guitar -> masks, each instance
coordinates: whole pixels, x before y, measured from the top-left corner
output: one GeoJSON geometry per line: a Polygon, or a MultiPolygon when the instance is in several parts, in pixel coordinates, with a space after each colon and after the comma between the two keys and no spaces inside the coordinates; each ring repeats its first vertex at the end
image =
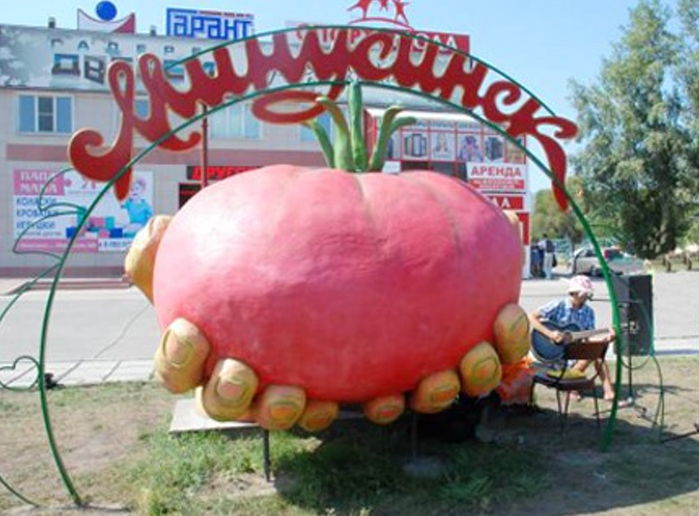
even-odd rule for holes
{"type": "Polygon", "coordinates": [[[583,331],[575,324],[572,323],[564,326],[561,326],[549,321],[542,321],[542,324],[548,329],[561,332],[565,335],[563,341],[559,343],[553,341],[547,336],[535,329],[532,330],[531,340],[532,350],[535,356],[542,361],[555,361],[564,358],[566,346],[571,343],[596,335],[608,333],[609,329],[598,329],[583,331]]]}

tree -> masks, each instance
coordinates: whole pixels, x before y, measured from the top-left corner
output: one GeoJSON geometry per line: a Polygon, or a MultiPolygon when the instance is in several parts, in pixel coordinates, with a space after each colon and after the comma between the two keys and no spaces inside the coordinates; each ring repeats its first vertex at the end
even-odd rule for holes
{"type": "MultiPolygon", "coordinates": [[[[582,226],[570,209],[564,212],[558,206],[550,189],[538,191],[535,195],[532,219],[532,241],[536,242],[546,234],[552,237],[566,238],[577,244],[584,238],[582,226]]],[[[586,210],[582,188],[582,184],[580,178],[574,176],[566,179],[566,189],[572,196],[576,203],[586,210]]]]}
{"type": "MultiPolygon", "coordinates": [[[[699,0],[680,0],[678,8],[681,30],[681,39],[680,56],[677,73],[679,82],[685,95],[687,107],[683,112],[683,121],[690,129],[692,133],[692,141],[690,152],[689,161],[696,166],[699,162],[699,0]]],[[[691,218],[691,226],[685,237],[685,243],[699,243],[699,176],[695,176],[694,194],[692,198],[693,203],[690,214],[691,218]]]]}
{"type": "Polygon", "coordinates": [[[586,86],[572,81],[573,100],[578,113],[582,149],[572,160],[574,170],[582,179],[587,198],[597,216],[609,221],[611,227],[617,228],[621,243],[643,258],[653,258],[674,249],[690,225],[694,183],[697,176],[697,162],[693,160],[692,128],[682,122],[681,115],[686,102],[673,74],[680,57],[680,39],[668,30],[672,12],[657,0],[641,0],[636,8],[630,10],[630,20],[619,43],[614,45],[611,59],[604,60],[597,84],[586,86]]]}

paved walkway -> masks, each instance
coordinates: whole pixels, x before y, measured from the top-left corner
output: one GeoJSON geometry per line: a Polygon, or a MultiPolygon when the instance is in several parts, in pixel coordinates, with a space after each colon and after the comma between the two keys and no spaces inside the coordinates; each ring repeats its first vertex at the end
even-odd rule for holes
{"type": "MultiPolygon", "coordinates": [[[[153,360],[82,360],[50,363],[46,364],[45,372],[52,375],[52,380],[61,385],[71,386],[96,384],[110,382],[145,381],[153,379],[153,360]]],[[[13,388],[25,388],[33,386],[37,380],[36,368],[29,362],[20,359],[14,369],[7,369],[0,372],[0,383],[13,388]]]]}
{"type": "MultiPolygon", "coordinates": [[[[138,381],[147,381],[153,378],[153,360],[82,360],[72,361],[47,362],[45,372],[51,374],[54,381],[62,385],[85,385],[109,382],[138,381]]],[[[37,380],[37,371],[31,362],[20,358],[15,362],[14,367],[6,366],[0,368],[0,381],[3,385],[15,388],[24,388],[32,386],[37,380]]],[[[62,278],[59,288],[74,289],[106,289],[129,288],[131,284],[121,278],[62,278]]],[[[30,280],[25,278],[0,278],[0,296],[11,296],[22,290],[30,280]]],[[[48,289],[51,285],[51,280],[40,280],[31,289],[48,289]]]]}

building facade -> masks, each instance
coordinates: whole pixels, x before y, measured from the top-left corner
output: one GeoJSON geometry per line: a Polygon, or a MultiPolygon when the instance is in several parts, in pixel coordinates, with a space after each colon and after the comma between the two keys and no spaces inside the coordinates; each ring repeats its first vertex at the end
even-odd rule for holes
{"type": "MultiPolygon", "coordinates": [[[[146,52],[155,54],[166,65],[206,49],[213,41],[151,34],[124,34],[37,27],[0,25],[0,108],[5,120],[0,131],[0,276],[31,276],[56,262],[49,254],[60,255],[75,231],[80,215],[98,196],[104,185],[86,179],[70,169],[67,150],[71,136],[80,128],[94,128],[107,139],[119,131],[121,113],[108,87],[107,68],[112,61],[135,63],[137,56],[146,52]]],[[[462,114],[426,110],[418,101],[413,112],[419,122],[393,136],[385,172],[422,168],[456,176],[471,183],[503,208],[517,211],[523,224],[524,242],[529,242],[529,203],[526,155],[497,132],[462,114]]],[[[124,255],[134,235],[152,213],[174,214],[200,186],[203,158],[202,149],[176,153],[155,149],[147,153],[136,165],[129,199],[119,203],[111,191],[104,195],[90,216],[66,263],[66,274],[88,276],[121,275],[124,255]]],[[[302,126],[264,123],[253,116],[249,104],[242,103],[214,112],[208,117],[207,178],[212,181],[272,163],[288,163],[319,167],[325,163],[313,134],[302,126]]],[[[367,133],[374,136],[383,106],[379,97],[372,99],[366,118],[367,133]]],[[[148,99],[137,92],[134,111],[145,118],[149,111],[148,99]]],[[[167,71],[174,84],[185,75],[177,65],[167,71]]],[[[136,154],[148,148],[148,142],[136,140],[136,154]]],[[[329,126],[329,118],[323,117],[320,122],[329,126]]],[[[192,129],[199,130],[202,123],[196,122],[192,129]]]]}

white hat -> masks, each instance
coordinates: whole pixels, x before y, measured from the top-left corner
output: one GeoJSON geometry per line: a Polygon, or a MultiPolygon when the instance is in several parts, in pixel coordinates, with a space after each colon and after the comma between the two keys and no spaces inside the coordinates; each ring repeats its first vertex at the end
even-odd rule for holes
{"type": "Polygon", "coordinates": [[[592,283],[588,277],[582,275],[578,275],[571,278],[569,282],[568,293],[583,293],[590,297],[594,294],[594,288],[592,283]]]}

